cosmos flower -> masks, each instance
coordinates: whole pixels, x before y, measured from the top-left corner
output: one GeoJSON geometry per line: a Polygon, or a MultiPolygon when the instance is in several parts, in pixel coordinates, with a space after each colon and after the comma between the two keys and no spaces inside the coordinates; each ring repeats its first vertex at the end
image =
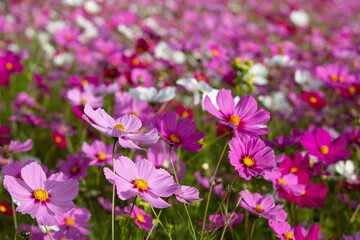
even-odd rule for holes
{"type": "Polygon", "coordinates": [[[315,92],[310,92],[302,91],[301,94],[301,99],[307,103],[308,105],[316,110],[320,110],[327,106],[327,103],[324,99],[319,93],[315,92]]]}
{"type": "Polygon", "coordinates": [[[341,136],[331,142],[331,136],[326,130],[322,129],[318,129],[315,134],[308,132],[304,133],[303,137],[301,142],[303,147],[309,150],[308,153],[312,155],[317,157],[327,165],[329,165],[349,157],[351,153],[351,149],[344,149],[347,144],[347,140],[341,136]]]}
{"type": "Polygon", "coordinates": [[[254,214],[259,215],[269,220],[279,221],[283,221],[287,218],[287,214],[283,209],[284,205],[280,204],[276,206],[274,200],[273,196],[271,196],[263,197],[261,194],[257,193],[251,194],[247,189],[244,191],[242,191],[238,194],[243,197],[240,203],[240,206],[254,214]]]}
{"type": "Polygon", "coordinates": [[[10,194],[13,199],[21,203],[21,205],[16,208],[16,211],[29,214],[35,216],[39,225],[48,225],[46,226],[56,225],[59,223],[57,216],[67,212],[75,206],[72,201],[77,196],[79,188],[77,180],[71,179],[66,179],[64,175],[61,173],[54,174],[47,178],[44,171],[38,163],[34,162],[22,167],[21,174],[23,180],[7,175],[4,178],[4,187],[10,194]]]}
{"type": "Polygon", "coordinates": [[[125,115],[114,120],[110,115],[106,113],[103,109],[99,108],[94,111],[89,104],[85,105],[83,119],[86,121],[96,129],[105,135],[109,137],[117,137],[119,145],[124,148],[142,149],[132,141],[138,141],[143,144],[148,145],[155,144],[159,138],[157,130],[153,129],[146,133],[142,134],[137,134],[131,133],[138,131],[142,126],[141,122],[135,115],[131,114],[125,115]]]}
{"type": "Polygon", "coordinates": [[[301,226],[297,226],[294,231],[294,235],[296,240],[318,240],[319,224],[314,224],[310,229],[307,235],[307,237],[304,236],[302,231],[302,227],[301,226]]]}
{"type": "Polygon", "coordinates": [[[251,96],[242,96],[236,106],[230,90],[223,89],[217,94],[216,101],[220,109],[220,111],[216,109],[216,108],[208,96],[205,98],[204,105],[206,110],[213,115],[218,118],[222,119],[221,124],[226,125],[230,127],[234,130],[236,136],[240,133],[247,134],[256,136],[266,134],[270,128],[266,127],[264,128],[259,125],[265,124],[269,121],[270,117],[270,113],[262,109],[257,110],[257,103],[255,99],[251,96]]]}
{"type": "Polygon", "coordinates": [[[121,157],[115,160],[115,170],[116,174],[108,168],[104,168],[104,173],[106,178],[110,183],[115,184],[117,193],[121,200],[126,200],[132,198],[135,194],[147,202],[152,206],[156,208],[166,208],[172,206],[159,197],[169,197],[176,192],[179,187],[179,185],[175,183],[173,177],[169,174],[159,174],[152,163],[146,159],[140,160],[135,163],[130,159],[126,157],[121,157]]]}
{"type": "Polygon", "coordinates": [[[57,167],[60,168],[61,172],[65,174],[67,177],[79,180],[87,176],[87,168],[89,164],[88,161],[84,160],[83,157],[82,153],[79,151],[76,155],[74,154],[68,154],[67,157],[67,161],[62,160],[57,163],[57,167]]]}
{"type": "MultiPolygon", "coordinates": [[[[152,217],[143,210],[134,205],[133,208],[133,210],[131,214],[131,218],[132,218],[135,220],[135,224],[141,229],[143,229],[147,231],[150,231],[153,225],[153,221],[152,217]]],[[[124,208],[124,212],[129,214],[131,210],[132,205],[131,203],[130,207],[126,207],[124,208]]],[[[153,230],[154,232],[154,229],[153,230]]]]}
{"type": "Polygon", "coordinates": [[[162,89],[158,92],[155,87],[145,88],[147,87],[138,87],[136,88],[131,88],[129,91],[130,96],[135,99],[141,101],[152,102],[156,102],[160,103],[165,102],[172,100],[175,96],[175,87],[166,87],[162,89]]]}
{"type": "Polygon", "coordinates": [[[274,230],[280,240],[295,240],[294,235],[294,231],[291,227],[289,223],[285,221],[283,222],[274,221],[270,220],[269,222],[269,226],[274,230]]]}
{"type": "Polygon", "coordinates": [[[197,152],[201,150],[202,144],[195,144],[205,136],[204,132],[195,133],[196,129],[196,124],[193,120],[188,118],[183,118],[177,123],[176,114],[172,112],[168,112],[163,115],[159,115],[155,116],[153,120],[153,124],[157,129],[163,136],[163,140],[172,146],[176,149],[181,147],[187,151],[192,152],[197,151],[197,152]]]}
{"type": "Polygon", "coordinates": [[[90,211],[85,208],[72,208],[71,210],[63,214],[58,216],[59,220],[59,224],[71,229],[72,228],[84,235],[88,235],[92,233],[91,232],[85,228],[93,225],[89,224],[88,223],[89,219],[90,221],[91,215],[90,211]]]}
{"type": "Polygon", "coordinates": [[[11,206],[7,204],[7,201],[5,200],[1,202],[0,203],[0,215],[6,215],[13,216],[13,211],[11,206]]]}
{"type": "MultiPolygon", "coordinates": [[[[89,161],[89,166],[104,166],[106,162],[106,164],[112,165],[112,144],[107,145],[106,146],[104,142],[97,140],[96,140],[90,145],[84,141],[81,148],[84,153],[84,157],[88,159],[89,161]]],[[[120,156],[120,154],[115,154],[115,158],[116,157],[120,156]]]]}
{"type": "Polygon", "coordinates": [[[31,139],[27,139],[25,142],[21,143],[20,141],[16,140],[15,141],[11,140],[9,145],[0,146],[0,154],[8,153],[12,153],[29,151],[33,147],[33,143],[31,139]]]}
{"type": "Polygon", "coordinates": [[[52,137],[53,141],[56,145],[58,147],[61,149],[65,149],[67,145],[66,139],[65,136],[56,131],[55,130],[52,134],[52,137]]]}
{"type": "MultiPolygon", "coordinates": [[[[210,228],[208,230],[204,230],[204,232],[210,232],[225,226],[227,223],[229,227],[233,227],[235,226],[243,220],[244,216],[242,213],[240,213],[238,214],[233,211],[230,212],[228,212],[224,217],[222,214],[210,215],[209,217],[209,221],[213,223],[211,224],[206,223],[205,226],[206,228],[210,228]]],[[[197,222],[200,226],[204,223],[201,222],[197,222]]]]}
{"type": "Polygon", "coordinates": [[[239,176],[245,178],[246,180],[250,180],[252,176],[263,175],[267,171],[271,171],[275,166],[275,156],[273,150],[269,147],[265,146],[265,143],[261,139],[253,137],[247,135],[243,135],[238,137],[233,138],[229,143],[230,150],[228,155],[230,162],[235,168],[239,172],[239,176]]]}

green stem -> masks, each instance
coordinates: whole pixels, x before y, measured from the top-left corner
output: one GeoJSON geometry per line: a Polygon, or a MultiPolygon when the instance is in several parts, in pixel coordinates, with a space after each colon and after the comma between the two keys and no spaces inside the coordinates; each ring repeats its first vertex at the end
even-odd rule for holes
{"type": "Polygon", "coordinates": [[[162,209],[160,210],[158,216],[155,211],[154,209],[153,211],[156,217],[156,219],[153,225],[146,238],[146,240],[148,240],[155,226],[159,220],[159,218],[162,212],[162,209]]]}
{"type": "Polygon", "coordinates": [[[16,213],[14,203],[11,199],[12,204],[13,216],[14,221],[15,233],[15,238],[16,240],[16,235],[18,234],[16,234],[18,230],[17,221],[16,217],[16,213]]]}
{"type": "Polygon", "coordinates": [[[44,225],[46,231],[50,239],[53,240],[53,239],[47,227],[44,225]]]}
{"type": "MultiPolygon", "coordinates": [[[[112,195],[112,215],[111,219],[112,225],[112,240],[116,239],[115,238],[114,226],[115,210],[115,184],[113,184],[112,195]]],[[[117,141],[117,138],[114,138],[114,140],[112,154],[113,171],[115,174],[115,149],[117,141]]]]}
{"type": "Polygon", "coordinates": [[[201,234],[201,240],[203,239],[203,237],[205,226],[206,219],[209,205],[210,200],[213,187],[215,184],[215,179],[220,163],[223,156],[227,147],[229,140],[227,140],[227,141],[222,152],[217,164],[215,171],[212,178],[211,183],[210,189],[207,200],[203,222],[201,234]]]}
{"type": "Polygon", "coordinates": [[[250,240],[252,240],[255,228],[257,220],[256,218],[253,223],[250,235],[250,240]]]}
{"type": "Polygon", "coordinates": [[[137,197],[137,195],[135,195],[131,208],[131,209],[126,221],[125,228],[124,228],[122,233],[121,235],[121,239],[123,239],[124,233],[127,228],[129,221],[130,218],[134,208],[137,197]]]}

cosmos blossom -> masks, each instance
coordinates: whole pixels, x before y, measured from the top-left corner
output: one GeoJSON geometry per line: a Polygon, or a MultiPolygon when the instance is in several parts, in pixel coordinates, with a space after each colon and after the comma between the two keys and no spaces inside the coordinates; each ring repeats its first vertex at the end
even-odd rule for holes
{"type": "Polygon", "coordinates": [[[105,135],[109,137],[114,137],[118,138],[119,145],[124,148],[142,149],[132,141],[138,141],[143,144],[148,145],[155,144],[159,139],[158,133],[156,129],[153,129],[146,133],[142,134],[138,134],[132,133],[139,130],[142,126],[141,122],[135,115],[131,114],[125,115],[114,120],[110,115],[106,113],[103,109],[99,108],[94,111],[90,105],[86,104],[84,109],[84,113],[83,118],[86,121],[96,129],[105,135]]]}
{"type": "Polygon", "coordinates": [[[326,130],[322,129],[318,129],[315,134],[308,132],[304,133],[301,143],[303,147],[309,150],[308,152],[309,154],[317,157],[327,165],[332,164],[341,160],[347,159],[351,153],[351,149],[345,149],[347,142],[346,138],[341,136],[336,139],[332,142],[330,134],[326,130]]]}
{"type": "Polygon", "coordinates": [[[7,153],[23,152],[28,151],[33,147],[33,143],[31,139],[27,139],[26,141],[22,143],[19,141],[18,140],[14,141],[12,140],[9,145],[0,146],[0,154],[7,153]]]}
{"type": "Polygon", "coordinates": [[[155,116],[153,120],[153,124],[157,129],[163,136],[163,140],[172,146],[176,149],[181,147],[187,151],[192,152],[197,151],[197,152],[201,150],[202,144],[197,144],[197,142],[205,136],[204,132],[195,133],[196,129],[196,124],[193,120],[188,118],[184,118],[177,122],[176,115],[175,113],[170,112],[163,115],[159,115],[155,116]]]}
{"type": "Polygon", "coordinates": [[[39,164],[35,162],[33,162],[22,168],[21,173],[22,179],[7,175],[4,178],[4,187],[10,194],[13,199],[21,203],[21,205],[16,208],[16,211],[29,214],[35,216],[39,225],[48,225],[46,226],[56,225],[59,223],[57,216],[67,212],[75,206],[72,201],[77,196],[79,188],[77,180],[71,179],[66,179],[64,175],[61,173],[54,174],[47,178],[45,173],[39,164]]]}
{"type": "MultiPolygon", "coordinates": [[[[205,232],[210,232],[218,229],[225,226],[227,223],[229,227],[233,227],[242,221],[244,217],[245,216],[241,213],[238,214],[233,211],[232,211],[223,216],[222,214],[210,215],[208,220],[212,222],[212,224],[205,223],[205,227],[210,229],[206,230],[203,231],[205,232]]],[[[201,227],[202,223],[203,222],[199,222],[198,223],[201,227]]]]}
{"type": "Polygon", "coordinates": [[[265,143],[260,139],[255,137],[251,137],[247,135],[243,135],[238,137],[233,138],[229,143],[230,150],[228,155],[230,162],[235,168],[239,173],[239,175],[247,180],[250,180],[252,176],[263,175],[267,171],[271,171],[275,166],[275,156],[273,150],[269,147],[265,146],[265,143]]]}
{"type": "Polygon", "coordinates": [[[318,224],[314,224],[310,229],[307,235],[307,237],[304,236],[302,231],[302,227],[301,226],[297,226],[294,231],[294,235],[296,240],[318,240],[318,236],[319,228],[320,228],[318,224]]]}
{"type": "Polygon", "coordinates": [[[244,191],[242,191],[238,194],[243,197],[240,203],[240,206],[254,214],[259,215],[269,220],[281,221],[285,221],[287,217],[287,213],[283,210],[284,205],[283,204],[275,205],[274,198],[271,196],[263,197],[261,194],[257,193],[251,194],[247,189],[244,191]]]}
{"type": "Polygon", "coordinates": [[[90,231],[85,228],[93,226],[87,223],[90,219],[91,215],[90,211],[85,208],[74,208],[64,214],[60,215],[59,218],[60,225],[67,226],[67,227],[76,229],[79,232],[84,235],[88,235],[92,233],[90,231]]]}
{"type": "MultiPolygon", "coordinates": [[[[153,221],[152,217],[143,210],[134,205],[133,208],[133,210],[131,214],[131,218],[135,219],[135,222],[138,227],[147,231],[150,231],[153,225],[153,221]]],[[[126,207],[124,208],[124,212],[129,214],[131,210],[132,205],[131,203],[130,207],[126,207]]],[[[154,232],[154,229],[153,230],[154,232]]]]}
{"type": "Polygon", "coordinates": [[[264,135],[269,131],[269,127],[261,127],[260,125],[266,124],[270,118],[270,113],[262,109],[256,109],[258,108],[256,100],[251,96],[246,95],[240,98],[239,102],[235,105],[234,100],[231,94],[231,90],[221,89],[217,95],[216,102],[220,110],[217,109],[211,101],[211,100],[207,95],[204,102],[204,106],[207,111],[216,117],[222,120],[220,123],[227,126],[231,127],[234,131],[235,135],[239,135],[239,133],[247,134],[255,136],[264,135]]]}
{"type": "Polygon", "coordinates": [[[294,229],[292,229],[289,223],[285,221],[283,222],[274,221],[270,220],[269,222],[269,226],[274,230],[280,240],[295,240],[294,235],[294,229]]]}
{"type": "Polygon", "coordinates": [[[140,160],[135,163],[127,157],[121,157],[114,161],[116,162],[114,167],[116,174],[108,168],[104,168],[104,173],[106,178],[110,183],[115,184],[117,193],[121,200],[126,200],[132,198],[135,194],[147,202],[152,206],[156,208],[166,208],[172,206],[159,197],[169,197],[176,192],[179,187],[179,185],[175,183],[173,178],[170,174],[166,174],[157,170],[151,162],[145,159],[140,160]]]}

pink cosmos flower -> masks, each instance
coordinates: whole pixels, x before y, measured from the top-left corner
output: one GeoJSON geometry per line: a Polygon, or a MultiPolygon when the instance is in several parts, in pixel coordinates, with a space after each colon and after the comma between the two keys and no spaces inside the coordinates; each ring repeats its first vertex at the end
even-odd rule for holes
{"type": "Polygon", "coordinates": [[[322,129],[318,129],[315,134],[308,132],[304,133],[301,143],[302,143],[303,147],[309,150],[308,153],[317,157],[327,165],[332,164],[341,160],[347,159],[351,153],[351,149],[345,149],[347,142],[346,138],[341,136],[331,142],[331,136],[326,130],[322,129]]]}
{"type": "Polygon", "coordinates": [[[52,134],[52,139],[55,144],[55,145],[61,149],[65,149],[67,146],[67,144],[65,136],[60,133],[56,131],[55,130],[52,134]]]}
{"type": "Polygon", "coordinates": [[[284,205],[283,204],[275,205],[274,199],[273,196],[263,197],[261,194],[257,193],[252,194],[246,189],[245,191],[241,191],[239,195],[243,196],[241,202],[240,201],[240,206],[254,214],[259,215],[269,220],[281,221],[285,221],[287,217],[287,213],[283,210],[284,205]]]}
{"type": "MultiPolygon", "coordinates": [[[[60,230],[58,231],[50,231],[50,235],[52,236],[53,240],[64,240],[62,239],[71,240],[86,240],[88,239],[84,236],[79,236],[78,231],[77,229],[73,228],[68,229],[68,230],[60,228],[60,230]]],[[[43,237],[43,240],[50,240],[50,237],[47,235],[43,237]]],[[[32,239],[31,237],[30,239],[32,239]]]]}
{"type": "Polygon", "coordinates": [[[195,204],[187,202],[187,201],[191,201],[195,202],[204,200],[201,198],[199,198],[199,191],[197,188],[188,186],[180,186],[176,192],[175,191],[175,196],[177,200],[183,203],[193,205],[195,204]]]}
{"type": "Polygon", "coordinates": [[[176,149],[181,147],[187,151],[192,152],[197,151],[197,152],[201,150],[202,144],[195,144],[205,136],[204,132],[195,133],[196,129],[196,124],[193,120],[188,118],[184,118],[177,122],[176,118],[176,114],[172,112],[168,112],[163,115],[159,115],[155,116],[153,120],[153,124],[157,129],[163,136],[162,139],[176,149]]]}
{"type": "Polygon", "coordinates": [[[276,236],[281,240],[295,240],[294,235],[294,231],[291,227],[289,223],[285,221],[283,222],[274,221],[270,220],[269,222],[269,226],[274,230],[277,235],[276,236]]]}
{"type": "Polygon", "coordinates": [[[266,127],[264,128],[260,126],[267,123],[270,118],[270,113],[262,109],[257,109],[257,103],[255,99],[251,96],[244,96],[240,98],[239,102],[235,105],[234,100],[231,94],[231,90],[221,89],[217,95],[216,100],[218,106],[220,111],[216,108],[208,96],[207,95],[204,102],[204,106],[207,111],[216,117],[225,121],[219,123],[231,127],[234,131],[236,136],[242,133],[257,136],[266,134],[270,128],[266,127]]]}
{"type": "Polygon", "coordinates": [[[92,233],[90,231],[86,229],[86,227],[90,227],[93,225],[86,223],[90,220],[91,216],[91,215],[90,211],[85,208],[74,208],[64,214],[58,216],[59,222],[59,224],[71,229],[76,229],[76,231],[84,235],[88,235],[92,233]]]}
{"type": "Polygon", "coordinates": [[[136,88],[138,86],[147,87],[152,87],[154,83],[154,81],[153,77],[147,70],[140,68],[134,68],[133,70],[132,68],[131,77],[132,82],[136,88]]]}
{"type": "Polygon", "coordinates": [[[318,79],[329,85],[333,87],[347,87],[351,85],[354,81],[354,76],[350,75],[348,67],[346,65],[334,64],[328,64],[324,66],[317,66],[316,69],[316,75],[318,79]]]}
{"type": "Polygon", "coordinates": [[[304,191],[306,186],[302,184],[298,184],[298,176],[294,174],[290,173],[291,174],[285,174],[285,175],[281,173],[281,169],[277,168],[270,172],[266,172],[264,179],[268,180],[273,182],[273,185],[274,189],[278,190],[280,189],[288,193],[292,193],[297,196],[300,196],[303,191],[304,191]]]}
{"type": "Polygon", "coordinates": [[[310,170],[308,170],[310,167],[310,159],[308,154],[307,153],[304,157],[299,150],[293,156],[292,158],[285,156],[283,161],[279,164],[279,168],[283,169],[282,170],[282,174],[291,173],[295,174],[296,175],[303,173],[307,173],[311,178],[313,174],[310,170]]]}
{"type": "Polygon", "coordinates": [[[133,141],[138,141],[144,144],[148,145],[155,144],[159,139],[158,133],[156,129],[151,129],[148,133],[140,134],[135,134],[131,133],[139,130],[142,126],[141,122],[135,115],[131,114],[125,115],[115,120],[108,114],[104,110],[100,108],[94,111],[89,104],[85,104],[83,119],[93,126],[96,129],[105,135],[111,137],[118,137],[118,141],[121,147],[126,148],[143,149],[136,145],[133,141]]]}
{"type": "MultiPolygon", "coordinates": [[[[207,190],[211,189],[210,188],[210,184],[212,180],[212,178],[210,177],[202,177],[200,172],[198,171],[196,171],[195,174],[196,181],[204,188],[207,190]]],[[[216,184],[213,188],[213,194],[220,195],[221,197],[225,196],[226,192],[226,190],[224,190],[224,187],[222,183],[218,183],[220,184],[216,184]]],[[[217,183],[216,180],[215,183],[217,183]]]]}
{"type": "MultiPolygon", "coordinates": [[[[204,230],[204,232],[210,232],[225,226],[227,224],[229,225],[227,226],[233,227],[242,221],[244,217],[245,216],[241,213],[238,214],[233,211],[232,211],[223,216],[222,214],[212,215],[209,216],[209,221],[213,223],[211,224],[205,223],[205,227],[210,229],[204,230]]],[[[203,223],[202,222],[198,222],[198,223],[201,227],[203,223]]]]}
{"type": "Polygon", "coordinates": [[[62,160],[57,163],[57,167],[60,168],[61,172],[63,172],[67,177],[79,180],[85,177],[86,177],[87,173],[88,161],[84,160],[83,157],[82,153],[79,151],[76,155],[74,154],[68,154],[67,157],[67,161],[62,160]]]}
{"type": "Polygon", "coordinates": [[[67,98],[70,103],[74,106],[83,106],[87,104],[94,108],[98,108],[103,106],[103,97],[101,96],[96,96],[95,93],[95,87],[92,85],[87,84],[84,87],[82,92],[79,88],[75,88],[68,90],[67,94],[67,98]]]}
{"type": "MultiPolygon", "coordinates": [[[[105,199],[102,197],[98,197],[97,199],[99,203],[106,211],[111,212],[112,210],[112,204],[110,200],[106,199],[105,199]]],[[[117,216],[121,216],[125,213],[124,212],[119,206],[115,206],[115,213],[114,211],[116,217],[117,216]]]]}
{"type": "Polygon", "coordinates": [[[164,208],[172,206],[159,197],[169,197],[176,192],[179,187],[179,185],[174,182],[173,177],[169,174],[165,174],[162,172],[157,171],[153,164],[149,161],[144,159],[140,160],[135,163],[130,159],[126,157],[121,157],[114,161],[116,162],[114,167],[117,175],[108,168],[104,168],[104,173],[107,180],[111,183],[116,185],[117,194],[121,200],[126,200],[131,198],[136,195],[143,199],[152,206],[158,208],[164,208]]]}
{"type": "MultiPolygon", "coordinates": [[[[138,227],[147,231],[150,231],[153,225],[153,221],[152,217],[148,214],[142,209],[141,209],[136,206],[134,206],[131,214],[131,218],[135,219],[135,222],[138,227]]],[[[132,205],[131,203],[130,207],[126,207],[124,208],[124,212],[129,214],[131,210],[132,205]]],[[[154,229],[153,230],[154,232],[154,229]]]]}
{"type": "Polygon", "coordinates": [[[0,146],[0,154],[8,153],[23,152],[28,151],[33,147],[33,143],[31,139],[27,139],[24,143],[19,142],[21,141],[16,140],[14,141],[12,140],[9,145],[0,146]]]}
{"type": "Polygon", "coordinates": [[[235,168],[239,173],[239,175],[247,180],[250,180],[252,176],[263,175],[267,171],[271,171],[275,166],[275,156],[273,150],[269,147],[265,146],[265,143],[259,138],[253,137],[246,135],[241,135],[241,136],[233,138],[229,143],[230,150],[228,155],[230,162],[235,168]]]}
{"type": "Polygon", "coordinates": [[[49,226],[59,224],[57,216],[65,213],[75,206],[72,201],[77,195],[79,189],[77,180],[71,179],[66,179],[64,175],[61,173],[54,174],[47,178],[45,173],[39,164],[34,162],[22,168],[21,175],[23,180],[7,175],[4,178],[4,187],[10,194],[12,198],[20,202],[22,204],[16,208],[16,211],[30,214],[35,216],[39,225],[45,225],[49,226]]]}
{"type": "MultiPolygon", "coordinates": [[[[106,146],[104,142],[97,140],[96,140],[90,145],[84,141],[81,148],[84,153],[85,157],[89,160],[89,166],[104,166],[106,162],[107,164],[112,165],[112,144],[107,145],[106,146]]],[[[119,157],[121,155],[119,154],[115,154],[115,157],[119,157]]]]}
{"type": "Polygon", "coordinates": [[[314,224],[310,229],[308,233],[306,238],[305,239],[306,234],[304,237],[302,230],[302,228],[301,226],[297,226],[294,231],[294,235],[296,240],[318,240],[319,225],[318,224],[314,224]]]}
{"type": "Polygon", "coordinates": [[[360,231],[359,231],[353,236],[347,236],[343,235],[344,239],[345,240],[360,240],[360,231]]]}
{"type": "Polygon", "coordinates": [[[322,96],[317,92],[310,92],[302,91],[301,94],[301,99],[307,103],[308,105],[318,111],[326,107],[327,103],[323,96],[322,96]]]}
{"type": "MultiPolygon", "coordinates": [[[[25,166],[35,161],[33,160],[28,160],[26,161],[14,161],[13,163],[4,165],[1,172],[4,176],[7,175],[13,176],[13,177],[21,179],[21,169],[25,166]]],[[[46,174],[48,170],[47,166],[43,165],[41,165],[42,169],[46,174]]]]}

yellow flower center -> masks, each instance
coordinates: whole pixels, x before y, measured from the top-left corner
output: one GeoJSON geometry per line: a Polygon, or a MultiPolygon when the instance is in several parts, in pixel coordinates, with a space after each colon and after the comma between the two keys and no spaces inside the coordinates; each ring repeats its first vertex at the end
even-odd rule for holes
{"type": "Polygon", "coordinates": [[[135,59],[132,59],[132,64],[135,65],[139,65],[140,62],[139,61],[137,58],[133,58],[135,59]]]}
{"type": "Polygon", "coordinates": [[[242,157],[242,162],[245,166],[249,167],[253,167],[255,163],[255,162],[253,158],[249,156],[246,156],[242,157]]]}
{"type": "Polygon", "coordinates": [[[61,137],[57,136],[56,138],[55,136],[55,142],[57,143],[61,143],[62,141],[61,137]]]}
{"type": "Polygon", "coordinates": [[[348,90],[350,94],[354,94],[356,91],[356,87],[354,86],[350,86],[348,89],[348,90]]]}
{"type": "Polygon", "coordinates": [[[318,100],[314,97],[310,97],[309,100],[311,103],[316,103],[318,100]]]}
{"type": "Polygon", "coordinates": [[[120,124],[117,124],[113,127],[116,128],[124,132],[125,130],[125,129],[124,125],[120,124]]]}
{"type": "Polygon", "coordinates": [[[59,240],[68,240],[64,237],[63,237],[59,240]]]}
{"type": "Polygon", "coordinates": [[[66,36],[66,40],[71,40],[72,39],[72,35],[71,34],[67,34],[66,36]]]}
{"type": "Polygon", "coordinates": [[[47,191],[43,189],[38,189],[33,192],[33,197],[37,200],[42,201],[42,202],[47,200],[49,197],[47,191]]]}
{"type": "Polygon", "coordinates": [[[325,155],[328,154],[329,150],[328,146],[324,145],[322,147],[321,145],[320,152],[325,155]]]}
{"type": "Polygon", "coordinates": [[[212,51],[213,56],[217,57],[219,54],[218,50],[215,49],[213,50],[212,51]]]}
{"type": "Polygon", "coordinates": [[[229,119],[228,122],[233,124],[237,126],[239,126],[241,119],[240,117],[236,115],[232,115],[229,119]]]}
{"type": "Polygon", "coordinates": [[[101,152],[97,155],[97,158],[102,161],[106,159],[106,157],[105,153],[101,152]]]}
{"type": "Polygon", "coordinates": [[[188,112],[186,111],[185,110],[182,114],[183,119],[184,118],[188,118],[189,116],[188,112]]]}
{"type": "Polygon", "coordinates": [[[5,145],[4,144],[3,149],[5,149],[5,151],[8,151],[9,149],[9,145],[5,145]]]}
{"type": "Polygon", "coordinates": [[[294,167],[293,166],[290,170],[290,173],[296,173],[298,170],[298,168],[294,167]]]}
{"type": "Polygon", "coordinates": [[[85,99],[82,99],[81,102],[83,105],[87,104],[89,102],[85,99]]]}
{"type": "Polygon", "coordinates": [[[79,171],[79,166],[78,165],[74,165],[71,169],[71,173],[74,174],[78,173],[79,171]]]}
{"type": "Polygon", "coordinates": [[[83,80],[81,83],[82,86],[88,85],[88,81],[87,80],[83,80]]]}
{"type": "Polygon", "coordinates": [[[342,76],[341,77],[340,75],[339,80],[342,84],[345,80],[346,79],[342,76]]]}
{"type": "Polygon", "coordinates": [[[293,240],[294,239],[294,235],[289,232],[288,232],[284,234],[284,238],[287,240],[293,240]]]}
{"type": "Polygon", "coordinates": [[[171,142],[175,144],[179,144],[181,141],[179,137],[174,134],[170,134],[168,137],[168,138],[171,142]]]}
{"type": "Polygon", "coordinates": [[[143,191],[147,190],[148,188],[148,184],[146,180],[140,179],[136,179],[134,182],[134,186],[139,189],[143,191]]]}
{"type": "Polygon", "coordinates": [[[66,218],[65,220],[66,224],[69,224],[67,225],[73,226],[75,222],[74,221],[72,218],[66,218]]]}
{"type": "Polygon", "coordinates": [[[144,217],[140,214],[136,214],[136,218],[140,223],[144,223],[145,221],[144,217]]]}
{"type": "Polygon", "coordinates": [[[130,113],[138,117],[138,113],[135,111],[133,111],[130,113]]]}
{"type": "Polygon", "coordinates": [[[256,205],[255,210],[256,212],[261,213],[262,213],[263,210],[261,205],[256,205]]]}
{"type": "Polygon", "coordinates": [[[0,212],[4,212],[2,213],[6,212],[6,208],[4,206],[0,206],[0,212]]]}
{"type": "Polygon", "coordinates": [[[330,78],[333,82],[336,82],[338,79],[339,78],[335,75],[331,75],[330,78]]]}
{"type": "Polygon", "coordinates": [[[286,185],[286,181],[285,181],[281,178],[279,178],[278,181],[279,185],[280,184],[286,185]]]}
{"type": "Polygon", "coordinates": [[[9,62],[8,63],[7,62],[5,66],[7,70],[12,70],[13,68],[13,64],[9,62]]]}

